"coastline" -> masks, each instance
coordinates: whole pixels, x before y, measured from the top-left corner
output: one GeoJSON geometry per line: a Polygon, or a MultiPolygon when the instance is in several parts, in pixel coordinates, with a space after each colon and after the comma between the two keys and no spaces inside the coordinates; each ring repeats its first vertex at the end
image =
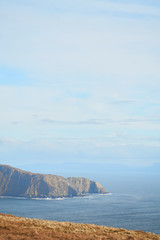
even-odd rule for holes
{"type": "Polygon", "coordinates": [[[67,199],[80,198],[84,198],[92,196],[110,195],[112,195],[112,193],[111,192],[107,192],[105,193],[89,193],[76,196],[62,196],[64,197],[58,196],[53,198],[45,197],[28,197],[12,196],[0,196],[0,199],[19,199],[24,200],[22,199],[26,200],[25,199],[42,200],[62,200],[67,199]]]}
{"type": "Polygon", "coordinates": [[[14,215],[2,214],[0,212],[0,239],[6,240],[8,239],[15,240],[24,239],[22,240],[37,239],[41,240],[43,239],[48,240],[55,239],[59,240],[66,239],[70,240],[74,239],[83,240],[95,240],[99,239],[122,240],[160,240],[160,235],[155,235],[157,234],[147,232],[130,230],[114,228],[112,227],[100,226],[92,224],[86,224],[66,222],[62,222],[43,220],[34,219],[12,216],[14,215]]]}

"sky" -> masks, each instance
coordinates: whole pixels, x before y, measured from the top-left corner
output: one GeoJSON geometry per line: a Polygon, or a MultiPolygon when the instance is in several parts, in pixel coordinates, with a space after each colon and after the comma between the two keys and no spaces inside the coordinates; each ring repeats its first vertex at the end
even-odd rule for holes
{"type": "Polygon", "coordinates": [[[160,166],[160,4],[159,0],[142,0],[138,1],[108,0],[53,0],[23,0],[0,0],[0,140],[0,164],[7,164],[27,170],[77,176],[104,172],[110,169],[129,169],[147,169],[154,166],[160,166]]]}

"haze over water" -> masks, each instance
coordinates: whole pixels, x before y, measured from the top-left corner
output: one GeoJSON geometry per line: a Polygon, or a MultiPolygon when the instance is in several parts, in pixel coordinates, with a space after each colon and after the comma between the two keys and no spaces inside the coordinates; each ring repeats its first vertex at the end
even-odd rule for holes
{"type": "MultiPolygon", "coordinates": [[[[94,221],[99,219],[108,224],[108,218],[113,225],[117,222],[127,223],[129,228],[139,227],[141,222],[143,227],[157,232],[156,224],[159,219],[159,208],[158,201],[160,182],[159,176],[160,166],[160,72],[159,64],[160,60],[160,0],[142,0],[138,1],[114,0],[83,0],[79,1],[69,0],[56,1],[49,0],[45,1],[39,0],[16,1],[2,0],[0,4],[0,100],[0,163],[34,172],[54,174],[63,176],[86,177],[99,182],[114,195],[85,199],[70,199],[63,201],[37,202],[33,200],[26,200],[0,199],[2,204],[0,210],[8,212],[13,210],[15,214],[24,209],[20,214],[30,214],[25,212],[25,204],[29,207],[28,203],[37,204],[38,208],[35,215],[39,214],[39,208],[43,211],[42,217],[47,217],[49,213],[42,210],[49,206],[53,207],[55,212],[61,207],[65,217],[65,213],[72,203],[76,210],[77,202],[82,208],[84,200],[86,208],[91,201],[98,211],[91,216],[91,212],[86,211],[87,216],[75,221],[94,221]],[[107,212],[108,203],[110,212],[116,204],[116,211],[121,214],[117,217],[107,212]],[[96,213],[105,211],[106,216],[97,217],[96,213]],[[122,208],[126,216],[122,214],[122,208]],[[142,209],[144,205],[144,213],[142,209]],[[123,215],[123,219],[119,218],[123,215]]],[[[74,220],[73,214],[69,219],[74,220]]]]}
{"type": "MultiPolygon", "coordinates": [[[[149,190],[147,185],[141,183],[141,186],[138,186],[138,182],[133,181],[134,183],[134,189],[131,188],[131,183],[127,191],[126,185],[118,189],[118,185],[117,187],[118,193],[115,188],[112,194],[104,195],[91,195],[82,197],[68,198],[60,198],[52,200],[50,199],[42,199],[0,198],[0,212],[5,213],[12,214],[29,218],[34,218],[50,220],[63,221],[67,221],[83,223],[88,223],[109,226],[134,230],[140,230],[147,231],[155,233],[160,234],[160,193],[153,188],[149,190]],[[136,188],[142,191],[134,191],[136,188]]],[[[154,177],[151,181],[155,183],[154,187],[155,186],[159,187],[159,184],[156,184],[154,177]]]]}

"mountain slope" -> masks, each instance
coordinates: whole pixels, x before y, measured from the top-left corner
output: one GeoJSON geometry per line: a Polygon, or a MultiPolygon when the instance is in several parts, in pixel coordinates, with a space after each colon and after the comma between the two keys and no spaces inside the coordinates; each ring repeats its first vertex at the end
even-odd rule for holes
{"type": "Polygon", "coordinates": [[[48,174],[41,174],[33,173],[14,168],[10,166],[4,165],[0,165],[0,196],[29,197],[27,198],[36,197],[48,197],[52,198],[59,197],[66,197],[79,196],[86,193],[106,193],[106,190],[98,183],[90,180],[86,178],[77,178],[73,177],[69,178],[64,178],[59,176],[48,174]]]}
{"type": "Polygon", "coordinates": [[[140,231],[132,231],[124,229],[119,229],[111,227],[101,226],[96,225],[65,222],[48,221],[42,220],[25,218],[8,215],[0,214],[0,239],[6,240],[10,239],[11,240],[21,240],[19,239],[28,240],[38,240],[36,239],[43,240],[73,240],[77,239],[80,240],[122,240],[160,240],[160,236],[152,233],[140,231]]]}

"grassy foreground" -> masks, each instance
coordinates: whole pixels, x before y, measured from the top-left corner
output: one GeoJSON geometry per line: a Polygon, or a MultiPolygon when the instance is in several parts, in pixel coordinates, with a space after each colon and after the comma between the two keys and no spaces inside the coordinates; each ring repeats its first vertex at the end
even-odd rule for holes
{"type": "Polygon", "coordinates": [[[0,214],[0,240],[31,240],[29,239],[38,240],[49,240],[53,239],[62,240],[103,240],[107,239],[112,240],[146,240],[150,239],[155,240],[160,240],[160,235],[150,233],[146,233],[142,231],[133,231],[122,229],[118,229],[111,227],[100,226],[88,224],[81,224],[66,222],[47,221],[43,220],[31,219],[19,217],[11,216],[13,215],[0,214]]]}

